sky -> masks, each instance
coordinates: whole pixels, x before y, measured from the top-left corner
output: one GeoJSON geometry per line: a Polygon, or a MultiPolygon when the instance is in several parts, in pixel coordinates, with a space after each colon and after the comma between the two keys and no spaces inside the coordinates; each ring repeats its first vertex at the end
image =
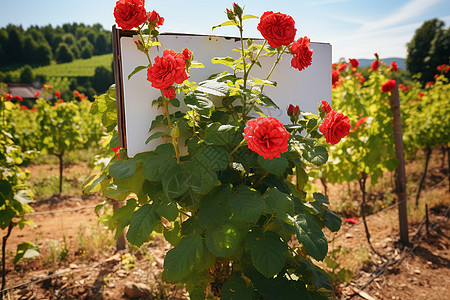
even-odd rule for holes
{"type": "MultiPolygon", "coordinates": [[[[316,0],[242,0],[236,2],[245,8],[244,13],[260,16],[266,11],[281,12],[292,16],[296,22],[297,38],[307,36],[314,42],[331,43],[333,51],[333,62],[337,62],[340,58],[374,58],[374,53],[378,53],[381,58],[394,57],[406,58],[407,52],[406,44],[411,40],[415,32],[425,21],[436,18],[445,22],[446,28],[450,27],[450,1],[445,0],[316,0]]],[[[44,26],[50,24],[54,26],[76,22],[91,25],[99,23],[109,30],[114,23],[113,12],[116,0],[0,0],[0,28],[9,24],[22,25],[25,29],[32,25],[44,26]]],[[[165,23],[160,32],[208,34],[233,36],[238,34],[235,28],[227,27],[219,28],[212,31],[211,27],[226,21],[225,9],[232,7],[233,1],[215,0],[146,0],[145,6],[148,11],[155,10],[165,18],[165,23]]],[[[244,35],[248,37],[262,37],[257,30],[258,19],[247,20],[244,26],[244,35]]]]}

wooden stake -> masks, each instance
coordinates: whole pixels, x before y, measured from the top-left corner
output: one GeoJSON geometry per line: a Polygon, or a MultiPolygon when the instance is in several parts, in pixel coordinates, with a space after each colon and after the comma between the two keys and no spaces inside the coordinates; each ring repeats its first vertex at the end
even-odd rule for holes
{"type": "Polygon", "coordinates": [[[399,94],[398,87],[398,82],[392,92],[391,90],[390,103],[391,109],[393,113],[393,119],[394,139],[396,151],[396,155],[399,162],[396,172],[396,192],[398,197],[399,205],[398,204],[399,216],[400,242],[405,246],[409,244],[408,233],[407,208],[406,185],[406,178],[404,154],[403,146],[402,133],[401,115],[399,94]]]}

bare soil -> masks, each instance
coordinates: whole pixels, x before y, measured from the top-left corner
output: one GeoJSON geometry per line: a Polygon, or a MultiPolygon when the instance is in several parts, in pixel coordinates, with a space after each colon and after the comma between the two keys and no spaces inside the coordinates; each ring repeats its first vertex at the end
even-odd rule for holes
{"type": "MultiPolygon", "coordinates": [[[[140,250],[132,248],[116,253],[112,234],[98,220],[93,208],[104,200],[100,195],[83,197],[73,196],[54,197],[34,204],[35,214],[29,217],[35,221],[35,226],[14,230],[7,242],[7,299],[130,299],[132,294],[124,292],[135,284],[135,290],[142,292],[141,299],[189,299],[184,290],[161,282],[161,275],[165,253],[170,247],[162,238],[156,235],[140,250]],[[24,241],[31,241],[41,246],[40,258],[24,260],[15,267],[12,263],[17,245],[24,241]],[[68,249],[61,259],[61,249],[68,249]]],[[[398,243],[398,220],[396,206],[367,217],[373,247],[381,256],[374,253],[367,242],[363,223],[360,219],[356,224],[345,224],[347,215],[343,217],[344,225],[338,233],[327,233],[329,241],[329,250],[344,249],[348,255],[341,255],[337,258],[342,268],[352,271],[352,281],[334,284],[337,299],[447,299],[450,292],[450,253],[449,249],[450,227],[448,209],[450,202],[446,172],[442,173],[436,164],[431,166],[430,174],[440,174],[437,179],[426,182],[423,199],[438,198],[438,204],[429,206],[429,233],[421,218],[410,223],[409,230],[411,245],[404,247],[398,243]]],[[[330,186],[328,191],[331,202],[343,196],[346,187],[330,186]]],[[[57,172],[43,166],[45,172],[57,172]]],[[[43,174],[34,168],[34,174],[43,174]]]]}

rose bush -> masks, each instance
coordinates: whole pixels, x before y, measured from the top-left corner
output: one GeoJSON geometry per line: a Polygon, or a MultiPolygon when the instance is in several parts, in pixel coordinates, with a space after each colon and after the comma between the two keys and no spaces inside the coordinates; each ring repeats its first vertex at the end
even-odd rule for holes
{"type": "MultiPolygon", "coordinates": [[[[225,65],[230,71],[211,75],[208,79],[197,84],[188,81],[190,69],[202,65],[195,61],[191,50],[185,49],[180,53],[168,49],[153,59],[148,55],[149,66],[137,66],[130,76],[141,70],[147,69],[147,78],[153,87],[160,89],[161,96],[150,103],[162,110],[151,123],[148,141],[157,138],[165,139],[156,149],[138,154],[129,159],[122,148],[118,156],[109,149],[117,147],[118,137],[116,131],[117,117],[113,118],[109,109],[115,109],[115,93],[113,89],[96,99],[93,110],[108,127],[112,138],[108,149],[111,160],[101,173],[86,186],[85,192],[103,191],[106,198],[124,202],[124,206],[114,212],[111,223],[117,237],[127,228],[126,238],[131,244],[140,247],[153,231],[161,233],[172,246],[165,256],[163,278],[166,282],[184,284],[192,299],[204,299],[210,294],[227,299],[299,299],[303,298],[326,299],[333,296],[332,286],[323,270],[313,263],[313,259],[320,261],[327,255],[328,245],[322,230],[325,226],[334,232],[340,229],[341,219],[327,208],[328,199],[320,193],[315,193],[309,178],[313,176],[314,170],[328,161],[327,149],[318,141],[322,136],[318,130],[325,118],[325,113],[313,114],[301,111],[297,104],[284,108],[290,115],[292,124],[283,124],[275,118],[263,114],[262,107],[278,108],[276,102],[263,93],[264,86],[277,86],[269,78],[284,54],[288,55],[305,68],[310,64],[309,38],[305,37],[294,43],[296,30],[293,19],[286,14],[267,12],[261,16],[258,28],[266,39],[260,44],[243,37],[244,20],[259,18],[243,14],[243,8],[234,2],[232,9],[225,10],[228,21],[214,27],[237,26],[240,37],[239,57],[212,58],[212,63],[225,65]],[[274,65],[265,78],[255,78],[250,73],[254,65],[262,65],[259,59],[261,55],[274,56],[274,65]],[[180,110],[182,100],[186,111],[180,110]]],[[[136,28],[137,49],[148,54],[151,47],[157,45],[157,31],[146,37],[143,33],[143,27],[152,28],[154,23],[148,22],[136,28]]],[[[345,134],[345,118],[340,115],[327,126],[333,141],[345,134]]],[[[149,105],[146,98],[142,105],[149,105]]]]}

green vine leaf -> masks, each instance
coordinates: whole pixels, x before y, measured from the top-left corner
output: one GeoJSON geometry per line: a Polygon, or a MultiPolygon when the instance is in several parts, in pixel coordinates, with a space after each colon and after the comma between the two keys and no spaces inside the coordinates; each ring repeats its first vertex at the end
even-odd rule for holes
{"type": "Polygon", "coordinates": [[[210,228],[218,225],[225,222],[230,217],[232,212],[229,203],[231,196],[231,186],[224,186],[215,193],[206,195],[201,201],[201,205],[199,209],[198,218],[200,225],[206,228],[210,228]]]}
{"type": "Polygon", "coordinates": [[[250,253],[254,267],[266,277],[271,278],[277,274],[282,270],[288,250],[287,245],[282,241],[280,236],[274,232],[270,231],[263,233],[260,228],[254,228],[248,235],[246,241],[246,248],[250,253]]]}
{"type": "MultiPolygon", "coordinates": [[[[128,79],[129,81],[131,77],[140,71],[144,69],[146,69],[150,66],[148,65],[146,66],[138,66],[128,75],[128,79]]],[[[162,44],[157,43],[160,45],[162,44]]]]}
{"type": "Polygon", "coordinates": [[[296,229],[297,238],[299,242],[303,244],[308,254],[317,260],[322,261],[325,257],[328,251],[328,244],[326,239],[320,227],[309,213],[305,212],[306,213],[301,213],[294,217],[294,225],[296,229]]]}
{"type": "Polygon", "coordinates": [[[202,256],[203,252],[203,245],[201,236],[197,235],[188,235],[181,239],[181,240],[177,246],[167,252],[164,262],[164,270],[163,272],[166,279],[172,282],[175,282],[180,280],[187,276],[196,263],[197,258],[202,256]]]}
{"type": "Polygon", "coordinates": [[[160,221],[160,219],[155,210],[154,206],[149,204],[145,204],[137,210],[132,214],[130,226],[127,232],[126,236],[128,241],[135,246],[140,247],[143,243],[147,241],[147,237],[151,234],[154,228],[160,221]]]}
{"type": "Polygon", "coordinates": [[[237,23],[235,21],[229,20],[231,21],[227,21],[219,25],[217,25],[212,27],[212,31],[217,28],[220,27],[228,26],[232,25],[236,25],[237,27],[237,23]]]}
{"type": "Polygon", "coordinates": [[[238,218],[244,221],[255,223],[257,222],[261,215],[266,209],[266,205],[265,202],[256,190],[252,189],[247,186],[240,186],[238,189],[238,193],[234,195],[231,199],[230,204],[234,209],[234,215],[238,218]]]}
{"type": "Polygon", "coordinates": [[[281,156],[282,157],[275,157],[271,159],[264,159],[264,157],[260,156],[259,156],[257,160],[260,165],[268,171],[273,174],[278,175],[283,175],[285,171],[289,164],[287,159],[281,156]]]}
{"type": "Polygon", "coordinates": [[[206,231],[205,238],[206,244],[209,250],[215,255],[221,257],[231,257],[234,252],[238,250],[240,242],[242,238],[241,228],[234,223],[230,222],[226,222],[215,227],[211,228],[206,231]]]}

